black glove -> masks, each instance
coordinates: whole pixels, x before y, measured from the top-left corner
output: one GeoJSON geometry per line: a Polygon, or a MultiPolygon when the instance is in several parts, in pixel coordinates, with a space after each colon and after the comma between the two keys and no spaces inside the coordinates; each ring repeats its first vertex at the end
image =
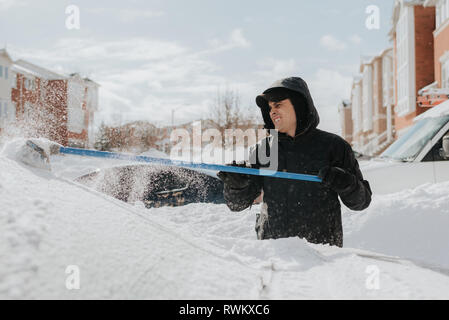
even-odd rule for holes
{"type": "MultiPolygon", "coordinates": [[[[217,173],[217,175],[225,184],[231,188],[236,189],[242,189],[248,186],[250,181],[250,176],[246,174],[233,173],[221,171],[217,173]]],[[[232,164],[227,164],[228,166],[245,167],[246,167],[246,163],[239,163],[237,164],[234,160],[232,164]]]]}
{"type": "Polygon", "coordinates": [[[319,171],[318,178],[322,179],[322,183],[336,192],[340,194],[349,191],[356,183],[356,176],[338,167],[328,167],[323,168],[319,171]]]}

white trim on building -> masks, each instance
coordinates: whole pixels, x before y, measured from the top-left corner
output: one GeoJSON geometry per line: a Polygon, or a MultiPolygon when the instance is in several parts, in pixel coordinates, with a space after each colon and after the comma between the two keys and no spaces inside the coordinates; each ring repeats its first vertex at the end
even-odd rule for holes
{"type": "Polygon", "coordinates": [[[0,49],[0,128],[4,128],[15,119],[13,117],[14,114],[12,110],[13,106],[11,102],[11,66],[13,62],[11,58],[5,49],[0,49]]]}
{"type": "Polygon", "coordinates": [[[437,30],[442,26],[449,21],[449,0],[438,0],[435,5],[436,9],[436,30],[437,30]]]}
{"type": "Polygon", "coordinates": [[[441,81],[442,87],[443,88],[449,88],[449,51],[447,51],[440,57],[441,69],[441,77],[442,83],[441,81]]]}
{"type": "Polygon", "coordinates": [[[398,102],[396,108],[396,112],[399,117],[404,116],[416,110],[416,99],[415,76],[415,50],[414,27],[414,13],[413,6],[402,6],[400,11],[398,20],[396,26],[397,64],[397,94],[398,102]]]}
{"type": "Polygon", "coordinates": [[[370,63],[363,66],[363,75],[362,98],[363,121],[362,123],[363,127],[363,132],[367,132],[373,130],[373,67],[370,63]]]}
{"type": "Polygon", "coordinates": [[[353,124],[353,135],[355,136],[362,131],[363,127],[362,124],[363,120],[362,107],[362,91],[361,84],[362,80],[359,78],[355,78],[351,95],[352,114],[353,124]]]}
{"type": "Polygon", "coordinates": [[[393,116],[392,111],[394,103],[394,90],[393,51],[391,48],[385,50],[382,54],[382,87],[383,103],[383,107],[386,108],[386,115],[387,127],[386,125],[387,133],[387,141],[389,142],[393,140],[393,126],[392,122],[393,120],[393,116]]]}

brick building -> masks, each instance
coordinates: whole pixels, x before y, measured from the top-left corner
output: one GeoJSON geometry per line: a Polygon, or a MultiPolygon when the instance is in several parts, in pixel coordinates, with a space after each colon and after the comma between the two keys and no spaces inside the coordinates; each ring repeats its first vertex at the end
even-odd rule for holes
{"type": "Polygon", "coordinates": [[[434,82],[435,75],[434,68],[434,41],[433,32],[435,29],[435,7],[424,7],[424,0],[396,0],[394,6],[392,22],[392,28],[389,34],[390,38],[393,42],[394,52],[395,105],[394,119],[396,131],[398,136],[402,135],[408,127],[412,125],[413,118],[427,110],[426,108],[418,105],[417,102],[418,91],[422,88],[434,82]]]}
{"type": "Polygon", "coordinates": [[[393,61],[393,48],[388,48],[381,53],[380,56],[382,60],[382,101],[382,107],[384,108],[385,116],[386,143],[387,145],[393,142],[394,137],[395,133],[394,116],[394,90],[393,61]]]}
{"type": "Polygon", "coordinates": [[[449,99],[449,0],[427,0],[424,4],[425,7],[435,7],[436,12],[435,19],[435,30],[433,31],[434,47],[434,69],[435,81],[431,84],[419,90],[418,103],[419,106],[430,108],[439,104],[449,99]]]}
{"type": "Polygon", "coordinates": [[[393,64],[392,49],[390,48],[383,51],[377,56],[362,59],[360,67],[360,74],[354,77],[351,95],[353,130],[353,136],[352,143],[356,150],[360,152],[372,155],[377,154],[384,150],[393,140],[394,133],[393,106],[393,64]]]}
{"type": "Polygon", "coordinates": [[[5,123],[4,128],[9,127],[10,131],[19,130],[21,134],[29,136],[44,137],[67,146],[87,147],[93,143],[92,125],[94,114],[98,107],[98,84],[86,78],[81,78],[77,73],[67,76],[61,75],[23,60],[19,60],[9,64],[8,84],[6,92],[10,99],[10,114],[8,119],[5,123]]]}
{"type": "Polygon", "coordinates": [[[434,49],[434,68],[435,80],[437,83],[437,88],[449,88],[449,0],[427,0],[424,4],[425,7],[434,7],[436,11],[435,18],[435,30],[433,31],[434,49]]]}
{"type": "Polygon", "coordinates": [[[351,95],[353,126],[353,147],[360,152],[375,155],[380,153],[406,131],[412,124],[415,117],[449,98],[449,0],[395,0],[392,19],[392,28],[388,35],[394,46],[369,59],[363,59],[360,68],[360,74],[354,78],[351,95]]]}

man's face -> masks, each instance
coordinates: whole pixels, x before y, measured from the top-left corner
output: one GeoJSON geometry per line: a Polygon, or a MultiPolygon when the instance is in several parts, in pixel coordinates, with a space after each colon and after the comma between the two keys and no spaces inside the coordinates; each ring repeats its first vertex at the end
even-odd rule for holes
{"type": "Polygon", "coordinates": [[[286,99],[278,102],[269,102],[270,112],[270,117],[275,127],[279,132],[294,135],[296,130],[297,122],[296,115],[293,104],[291,103],[290,99],[286,99]]]}

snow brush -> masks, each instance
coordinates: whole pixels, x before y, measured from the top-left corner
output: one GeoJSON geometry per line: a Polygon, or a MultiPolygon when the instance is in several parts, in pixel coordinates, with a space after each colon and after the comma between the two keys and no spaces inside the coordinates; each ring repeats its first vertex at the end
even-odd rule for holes
{"type": "MultiPolygon", "coordinates": [[[[177,160],[173,160],[161,158],[135,155],[121,153],[111,152],[65,147],[57,145],[52,146],[51,154],[66,154],[91,157],[112,159],[117,160],[126,160],[134,162],[142,162],[170,166],[217,171],[222,171],[226,172],[279,178],[315,182],[323,182],[318,176],[278,171],[231,166],[214,164],[199,163],[177,160]],[[56,146],[60,149],[55,148],[56,146]]],[[[42,161],[49,164],[49,157],[43,148],[40,147],[33,142],[28,140],[26,144],[30,148],[39,154],[42,161]]],[[[34,165],[37,167],[42,167],[42,165],[34,165]]]]}

